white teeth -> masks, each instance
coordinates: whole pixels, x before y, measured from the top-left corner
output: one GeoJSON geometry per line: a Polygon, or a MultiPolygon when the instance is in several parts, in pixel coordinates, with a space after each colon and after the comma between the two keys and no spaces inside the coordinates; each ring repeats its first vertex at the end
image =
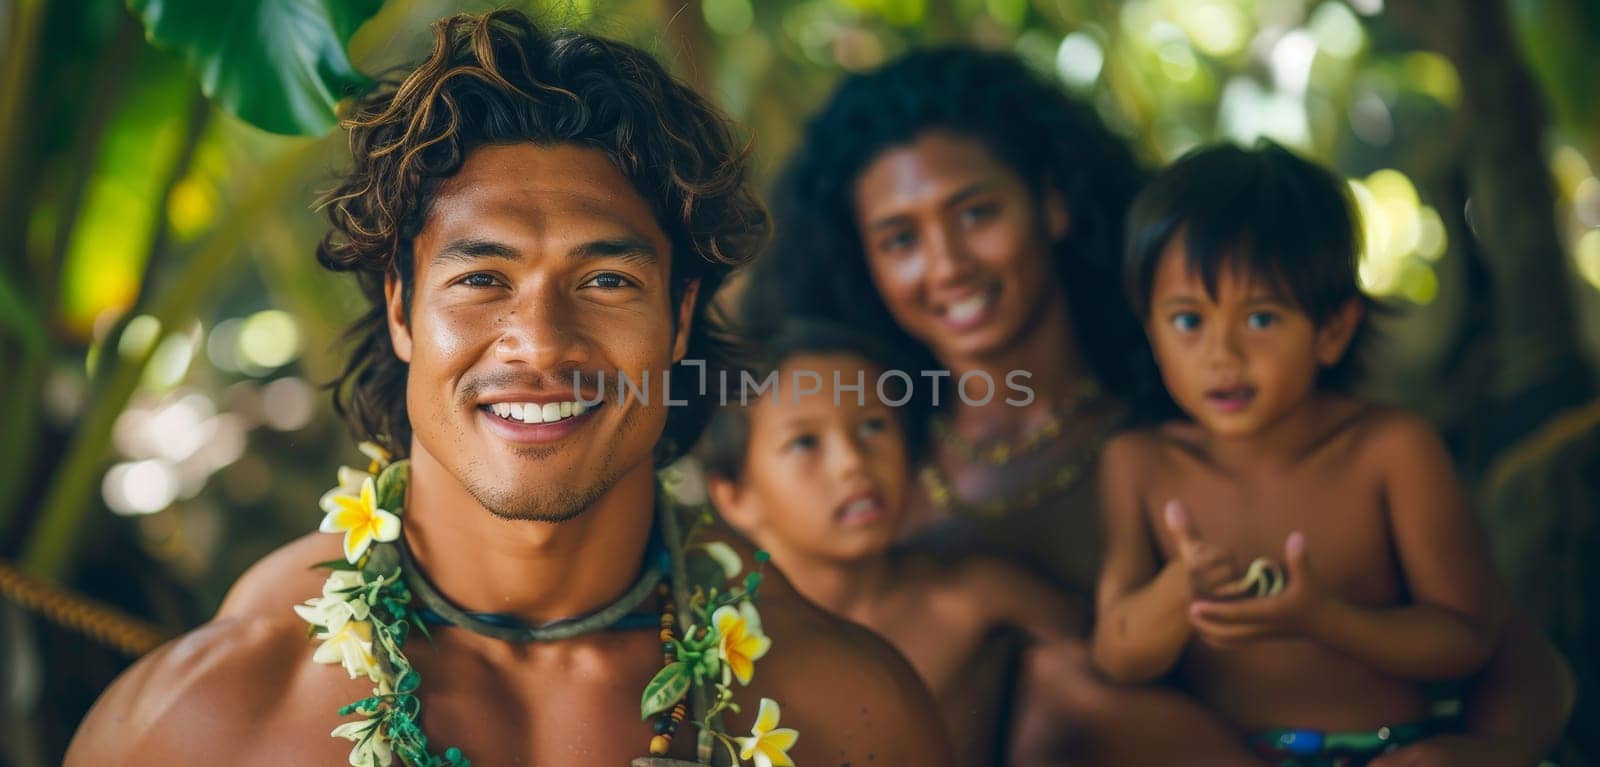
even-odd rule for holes
{"type": "Polygon", "coordinates": [[[873,498],[863,498],[852,502],[843,509],[841,516],[845,518],[850,518],[871,512],[876,504],[873,498]]]}
{"type": "Polygon", "coordinates": [[[590,409],[580,402],[567,401],[541,404],[537,403],[494,403],[489,406],[490,412],[502,418],[532,424],[553,422],[585,413],[590,409]]]}
{"type": "Polygon", "coordinates": [[[981,294],[947,305],[946,316],[949,320],[959,323],[973,319],[988,306],[989,300],[986,295],[981,294]]]}

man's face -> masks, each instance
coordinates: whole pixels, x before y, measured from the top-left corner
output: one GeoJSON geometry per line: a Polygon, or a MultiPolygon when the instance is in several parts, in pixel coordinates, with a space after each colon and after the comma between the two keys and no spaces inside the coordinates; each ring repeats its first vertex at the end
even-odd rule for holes
{"type": "Polygon", "coordinates": [[[504,518],[562,521],[578,515],[630,471],[648,470],[666,415],[660,384],[663,371],[684,354],[695,291],[691,287],[675,307],[670,297],[671,251],[649,205],[601,151],[569,145],[513,144],[474,149],[457,174],[440,185],[413,248],[414,291],[408,318],[393,280],[389,286],[388,321],[397,356],[408,363],[407,404],[414,434],[412,450],[440,465],[487,510],[504,518]],[[639,385],[648,370],[651,386],[649,401],[616,397],[618,373],[639,385]],[[573,374],[581,375],[583,400],[605,399],[585,409],[579,404],[573,374]]]}
{"type": "Polygon", "coordinates": [[[856,220],[872,278],[894,319],[909,335],[928,345],[939,359],[980,358],[1004,352],[1022,340],[1060,287],[1052,255],[1053,243],[1066,235],[1068,223],[1064,202],[1054,193],[1041,201],[1018,174],[999,160],[979,141],[936,131],[925,133],[911,143],[885,151],[861,172],[854,186],[856,220]]]}

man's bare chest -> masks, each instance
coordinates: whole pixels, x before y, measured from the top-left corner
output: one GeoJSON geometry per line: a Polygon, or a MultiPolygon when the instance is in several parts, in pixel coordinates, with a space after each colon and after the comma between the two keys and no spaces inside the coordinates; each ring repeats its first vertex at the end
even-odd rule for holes
{"type": "MultiPolygon", "coordinates": [[[[436,646],[414,636],[406,648],[422,680],[418,692],[422,710],[419,722],[435,755],[453,746],[478,765],[628,765],[632,759],[648,755],[654,728],[638,714],[641,691],[660,667],[659,643],[652,632],[636,631],[597,639],[580,648],[497,647],[481,637],[439,636],[436,646]]],[[[332,677],[306,687],[301,705],[286,707],[285,713],[294,723],[296,748],[277,763],[345,763],[352,743],[328,735],[336,725],[357,719],[338,715],[339,706],[373,693],[364,679],[351,682],[339,668],[323,666],[308,671],[332,677]]],[[[693,730],[687,727],[674,742],[673,754],[687,757],[693,750],[693,730]]]]}

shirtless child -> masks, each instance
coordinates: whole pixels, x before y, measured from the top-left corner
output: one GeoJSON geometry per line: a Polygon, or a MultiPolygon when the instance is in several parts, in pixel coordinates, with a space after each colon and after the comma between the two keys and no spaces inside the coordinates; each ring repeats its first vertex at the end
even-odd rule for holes
{"type": "MultiPolygon", "coordinates": [[[[898,528],[909,477],[907,440],[898,411],[879,399],[880,356],[847,330],[815,321],[792,323],[763,349],[753,380],[763,381],[775,370],[778,389],[754,397],[744,408],[732,402],[714,417],[703,451],[709,496],[725,519],[763,548],[803,596],[882,635],[906,656],[939,701],[956,747],[957,764],[992,765],[1001,763],[1006,688],[999,678],[1005,669],[980,657],[999,631],[1020,630],[1028,639],[1042,641],[1080,634],[1082,613],[1048,586],[999,561],[971,558],[952,566],[890,548],[898,528]]],[[[898,396],[890,387],[902,380],[889,375],[881,393],[892,401],[898,396]]]]}
{"type": "Polygon", "coordinates": [[[1249,735],[1252,746],[1276,765],[1358,765],[1434,731],[1419,683],[1470,676],[1486,662],[1498,638],[1503,612],[1481,538],[1439,439],[1421,419],[1356,400],[1341,391],[1352,373],[1351,348],[1365,317],[1357,284],[1354,215],[1338,178],[1269,142],[1254,151],[1225,146],[1201,151],[1177,162],[1142,193],[1131,212],[1126,276],[1129,292],[1144,321],[1165,386],[1189,418],[1121,436],[1107,445],[1100,482],[1108,546],[1099,585],[1094,657],[1108,675],[1124,683],[1148,682],[1176,669],[1193,694],[1249,735]]]}

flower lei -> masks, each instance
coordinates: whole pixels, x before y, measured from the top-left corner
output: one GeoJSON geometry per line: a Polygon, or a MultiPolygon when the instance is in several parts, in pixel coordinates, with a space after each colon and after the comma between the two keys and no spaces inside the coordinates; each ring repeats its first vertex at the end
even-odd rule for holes
{"type": "MultiPolygon", "coordinates": [[[[348,762],[355,767],[391,767],[396,755],[409,767],[470,767],[471,762],[454,745],[435,755],[419,723],[421,704],[417,692],[422,680],[401,649],[413,628],[431,641],[393,548],[372,544],[398,541],[409,467],[372,442],[359,447],[371,461],[366,471],[341,466],[337,486],[322,496],[322,532],[343,534],[343,558],[316,565],[331,571],[320,596],[293,607],[310,624],[309,635],[320,642],[312,657],[316,663],[341,665],[352,679],[365,676],[374,684],[373,694],[339,708],[339,715],[361,717],[338,725],[330,734],[354,742],[348,762]]],[[[772,640],[763,633],[756,605],[766,553],[756,552],[757,568],[739,578],[744,566],[737,553],[724,542],[701,540],[714,515],[702,498],[688,503],[666,503],[662,519],[671,553],[681,632],[662,627],[663,648],[670,660],[647,684],[641,697],[641,719],[670,712],[673,726],[692,709],[698,730],[697,753],[700,762],[710,764],[719,744],[731,765],[743,765],[748,759],[757,767],[785,767],[793,764],[787,753],[799,736],[795,730],[777,727],[781,713],[777,702],[763,697],[750,737],[729,737],[720,726],[723,711],[739,712],[732,684],[749,685],[756,662],[769,651],[772,640]],[[678,517],[688,511],[687,528],[678,517]]],[[[663,497],[670,497],[684,476],[669,469],[663,473],[663,497]]]]}

